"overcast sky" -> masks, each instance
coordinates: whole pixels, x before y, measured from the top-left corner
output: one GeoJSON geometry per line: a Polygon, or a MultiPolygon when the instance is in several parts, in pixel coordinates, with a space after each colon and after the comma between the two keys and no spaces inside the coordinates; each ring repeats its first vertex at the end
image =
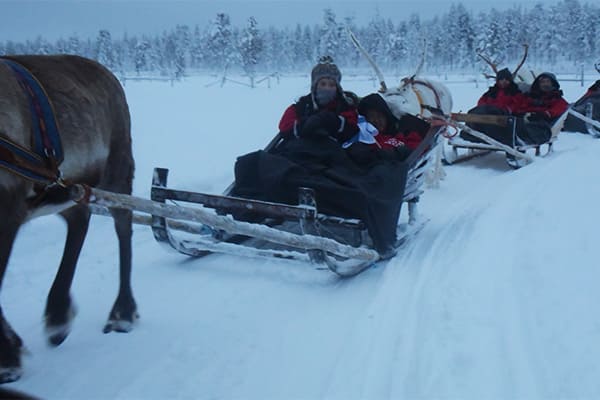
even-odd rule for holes
{"type": "MultiPolygon", "coordinates": [[[[365,23],[378,13],[401,21],[415,11],[424,17],[448,11],[451,4],[459,2],[454,0],[377,0],[373,1],[331,0],[172,0],[0,0],[0,41],[33,39],[39,35],[51,40],[76,34],[81,37],[95,37],[100,29],[107,29],[117,37],[126,32],[130,34],[154,33],[173,28],[176,24],[205,25],[214,18],[217,12],[229,13],[233,24],[242,26],[251,15],[255,17],[260,27],[318,23],[322,21],[323,9],[332,8],[340,22],[346,17],[353,17],[359,25],[365,23]]],[[[488,10],[493,6],[502,9],[519,3],[529,9],[540,0],[505,0],[499,3],[479,0],[461,0],[466,7],[475,11],[488,10]]]]}

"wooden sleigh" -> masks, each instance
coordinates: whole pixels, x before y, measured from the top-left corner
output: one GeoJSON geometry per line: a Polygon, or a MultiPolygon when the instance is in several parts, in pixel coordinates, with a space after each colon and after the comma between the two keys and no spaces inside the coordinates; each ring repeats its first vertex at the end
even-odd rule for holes
{"type": "MultiPolygon", "coordinates": [[[[167,188],[168,169],[154,168],[150,200],[83,187],[74,187],[72,191],[73,199],[90,205],[94,214],[107,215],[110,208],[126,208],[134,211],[134,223],[150,226],[156,240],[170,249],[192,257],[203,257],[213,253],[223,253],[252,257],[262,257],[304,261],[316,264],[318,269],[327,269],[343,277],[356,275],[385,257],[374,250],[365,223],[358,219],[347,219],[320,213],[315,200],[315,192],[310,188],[298,188],[298,205],[283,204],[228,196],[229,189],[222,195],[218,195],[167,188]],[[243,210],[252,210],[253,214],[262,216],[260,223],[253,223],[237,220],[231,215],[243,210]]],[[[445,126],[430,127],[422,142],[406,161],[409,165],[408,177],[403,198],[408,207],[408,220],[398,224],[397,230],[396,251],[423,228],[425,221],[417,214],[417,203],[423,191],[424,180],[436,147],[445,126]]],[[[278,135],[264,150],[277,146],[281,139],[278,135]]]]}
{"type": "Polygon", "coordinates": [[[552,124],[550,137],[546,142],[539,144],[524,144],[517,136],[517,117],[509,115],[482,115],[459,113],[452,113],[451,118],[459,131],[465,132],[481,140],[483,143],[466,140],[458,136],[450,137],[442,148],[443,162],[448,165],[478,157],[494,152],[505,152],[507,164],[513,168],[518,169],[534,161],[535,157],[546,156],[552,152],[554,142],[556,141],[569,111],[567,111],[557,118],[552,124]],[[512,134],[512,147],[496,140],[482,132],[473,129],[467,125],[468,122],[493,125],[509,129],[512,134]]]}

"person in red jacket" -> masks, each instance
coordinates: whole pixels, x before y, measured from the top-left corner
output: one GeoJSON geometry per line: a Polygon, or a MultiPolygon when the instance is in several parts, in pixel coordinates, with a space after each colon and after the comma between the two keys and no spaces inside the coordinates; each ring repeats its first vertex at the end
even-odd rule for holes
{"type": "Polygon", "coordinates": [[[394,113],[383,96],[378,93],[372,93],[361,99],[358,105],[360,132],[350,140],[344,143],[343,145],[350,157],[359,165],[370,165],[382,160],[393,160],[404,161],[421,142],[428,128],[428,124],[418,118],[407,115],[398,118],[394,113]]]}
{"type": "Polygon", "coordinates": [[[406,126],[402,126],[401,121],[395,116],[382,96],[377,93],[373,93],[362,98],[359,103],[358,108],[359,114],[365,116],[366,120],[377,128],[378,134],[374,136],[377,146],[382,149],[389,149],[396,148],[400,146],[405,146],[412,151],[421,143],[422,137],[419,132],[406,126]]]}
{"type": "MultiPolygon", "coordinates": [[[[488,115],[512,115],[522,108],[522,104],[524,100],[524,95],[516,84],[513,79],[513,75],[506,67],[496,73],[496,83],[492,86],[482,95],[478,101],[477,106],[468,111],[469,114],[488,115]]],[[[489,137],[499,142],[510,146],[514,146],[514,141],[512,128],[502,127],[490,124],[476,123],[468,123],[468,127],[485,134],[489,137]]],[[[465,131],[460,131],[460,138],[473,142],[485,142],[480,139],[472,135],[465,131]]]]}
{"type": "Polygon", "coordinates": [[[491,106],[503,110],[509,114],[513,114],[517,110],[521,108],[521,104],[523,101],[523,95],[521,91],[514,81],[512,73],[506,68],[505,68],[497,72],[495,85],[489,88],[480,98],[477,105],[478,107],[485,106],[491,106]]]}
{"type": "Polygon", "coordinates": [[[348,140],[358,132],[358,115],[356,105],[356,96],[349,92],[344,92],[341,86],[341,72],[330,57],[326,56],[321,58],[311,71],[311,93],[301,97],[296,103],[289,106],[285,111],[279,123],[279,132],[285,138],[298,137],[302,138],[329,137],[337,140],[340,144],[348,140]]]}
{"type": "Polygon", "coordinates": [[[525,120],[545,120],[550,121],[559,117],[567,110],[569,105],[566,100],[562,97],[563,93],[560,89],[560,86],[554,74],[548,72],[544,72],[537,76],[532,85],[529,92],[525,95],[524,100],[518,110],[519,113],[524,114],[525,120]]]}
{"type": "Polygon", "coordinates": [[[547,142],[550,138],[552,134],[551,128],[553,123],[563,114],[567,111],[569,105],[566,100],[562,97],[563,93],[560,89],[560,86],[554,74],[545,72],[538,75],[532,84],[529,92],[524,96],[524,100],[517,112],[523,115],[523,124],[517,128],[519,138],[526,144],[541,144],[547,142]]]}

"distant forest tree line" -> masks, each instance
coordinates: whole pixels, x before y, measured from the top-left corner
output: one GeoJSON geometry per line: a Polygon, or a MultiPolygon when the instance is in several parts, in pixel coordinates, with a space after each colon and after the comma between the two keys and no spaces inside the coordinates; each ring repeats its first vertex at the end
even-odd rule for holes
{"type": "Polygon", "coordinates": [[[47,54],[60,53],[75,54],[95,59],[119,75],[158,75],[178,78],[200,72],[225,74],[229,71],[243,72],[252,78],[260,73],[308,71],[321,55],[331,55],[341,68],[360,68],[369,66],[348,38],[347,27],[354,32],[363,46],[382,69],[396,73],[412,71],[419,63],[425,50],[426,71],[431,73],[485,70],[485,66],[476,54],[479,49],[501,66],[515,67],[523,52],[523,43],[529,44],[528,64],[574,71],[584,65],[591,65],[600,59],[600,6],[574,0],[564,0],[552,5],[538,4],[528,9],[518,6],[501,11],[493,9],[476,13],[471,12],[461,3],[453,4],[445,14],[424,19],[415,13],[407,17],[375,15],[367,25],[359,26],[350,17],[339,21],[331,9],[323,10],[323,23],[310,26],[298,24],[293,27],[278,28],[272,27],[261,28],[255,17],[249,17],[244,27],[233,26],[228,14],[219,13],[207,27],[179,25],[161,34],[115,37],[107,30],[100,30],[97,37],[85,39],[75,36],[51,42],[41,37],[27,42],[0,41],[0,54],[47,54]]]}

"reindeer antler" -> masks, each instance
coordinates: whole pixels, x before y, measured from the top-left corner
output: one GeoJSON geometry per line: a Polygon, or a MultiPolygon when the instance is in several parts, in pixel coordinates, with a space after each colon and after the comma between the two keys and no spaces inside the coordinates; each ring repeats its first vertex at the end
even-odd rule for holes
{"type": "MultiPolygon", "coordinates": [[[[498,70],[497,69],[497,65],[493,62],[491,61],[489,57],[485,55],[479,50],[477,50],[477,55],[483,59],[492,69],[495,74],[497,74],[498,70]]],[[[494,76],[488,76],[487,74],[483,74],[487,77],[496,77],[494,76]]]]}
{"type": "Polygon", "coordinates": [[[356,48],[363,54],[369,63],[373,68],[376,74],[380,81],[380,87],[379,92],[384,94],[387,90],[387,86],[384,79],[383,75],[377,65],[369,54],[360,43],[354,34],[351,30],[350,27],[346,27],[346,28],[351,40],[356,48]]]}
{"type": "Polygon", "coordinates": [[[523,44],[524,49],[524,53],[522,58],[519,64],[515,70],[512,75],[514,80],[515,77],[516,79],[517,73],[524,63],[528,54],[528,44],[526,43],[523,44]]]}
{"type": "Polygon", "coordinates": [[[423,38],[423,49],[422,49],[420,62],[411,78],[412,79],[413,79],[422,72],[423,67],[425,63],[426,54],[427,48],[427,42],[426,38],[423,38]]]}

